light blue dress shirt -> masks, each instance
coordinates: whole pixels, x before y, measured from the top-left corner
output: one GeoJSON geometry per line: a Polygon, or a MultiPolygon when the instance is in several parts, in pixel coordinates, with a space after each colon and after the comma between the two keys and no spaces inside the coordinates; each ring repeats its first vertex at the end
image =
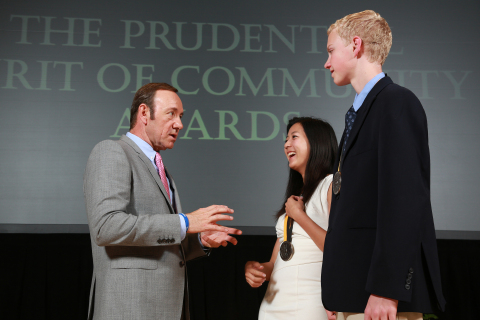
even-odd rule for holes
{"type": "MultiPolygon", "coordinates": [[[[151,162],[155,168],[158,173],[158,169],[156,165],[155,160],[156,151],[148,143],[137,136],[127,131],[126,136],[128,137],[138,146],[151,162]]],[[[179,217],[181,225],[181,238],[183,241],[186,236],[186,224],[184,219],[179,213],[179,217]]],[[[170,203],[173,203],[174,192],[171,188],[169,178],[167,177],[168,184],[170,197],[170,203]]]]}
{"type": "Polygon", "coordinates": [[[361,94],[356,94],[355,97],[353,104],[353,107],[356,113],[358,110],[362,105],[364,101],[368,94],[379,80],[385,77],[385,74],[382,72],[378,74],[367,83],[360,93],[361,94]]]}

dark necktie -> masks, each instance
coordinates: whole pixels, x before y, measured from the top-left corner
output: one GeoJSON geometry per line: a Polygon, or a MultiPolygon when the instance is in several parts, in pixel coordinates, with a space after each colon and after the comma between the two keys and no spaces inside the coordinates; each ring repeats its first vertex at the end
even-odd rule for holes
{"type": "Polygon", "coordinates": [[[353,107],[353,105],[347,112],[345,116],[345,137],[342,151],[345,152],[345,148],[351,131],[356,117],[356,113],[353,107]]]}

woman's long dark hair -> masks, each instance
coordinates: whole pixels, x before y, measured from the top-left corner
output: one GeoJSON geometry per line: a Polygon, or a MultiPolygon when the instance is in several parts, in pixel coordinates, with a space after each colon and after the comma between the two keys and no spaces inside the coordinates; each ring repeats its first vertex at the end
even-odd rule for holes
{"type": "Polygon", "coordinates": [[[285,212],[285,203],[292,194],[298,196],[302,194],[304,203],[307,204],[311,198],[321,180],[329,174],[333,173],[333,168],[338,147],[336,136],[334,131],[330,124],[320,119],[309,117],[294,117],[289,122],[287,126],[287,134],[292,126],[298,122],[302,125],[310,146],[310,152],[305,172],[305,184],[300,173],[292,169],[289,169],[289,179],[286,190],[284,200],[280,209],[275,216],[278,218],[285,212]]]}

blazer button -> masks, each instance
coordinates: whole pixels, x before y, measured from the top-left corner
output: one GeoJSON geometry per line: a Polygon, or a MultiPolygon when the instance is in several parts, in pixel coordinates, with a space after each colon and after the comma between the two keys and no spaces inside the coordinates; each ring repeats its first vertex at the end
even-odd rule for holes
{"type": "Polygon", "coordinates": [[[407,279],[412,279],[412,274],[408,274],[407,277],[407,279]]]}
{"type": "Polygon", "coordinates": [[[409,284],[407,285],[411,284],[411,280],[409,279],[407,279],[406,282],[406,284],[409,284]]]}
{"type": "Polygon", "coordinates": [[[410,290],[411,286],[408,284],[406,284],[405,287],[405,289],[410,290]]]}
{"type": "Polygon", "coordinates": [[[183,260],[179,262],[180,267],[182,267],[186,264],[185,263],[183,260]]]}
{"type": "Polygon", "coordinates": [[[409,270],[409,274],[410,272],[411,274],[414,272],[413,268],[410,268],[409,270]]]}
{"type": "Polygon", "coordinates": [[[175,239],[170,239],[170,243],[175,243],[175,239]]]}
{"type": "Polygon", "coordinates": [[[162,244],[162,242],[163,244],[162,239],[158,239],[157,242],[157,243],[162,244]]]}

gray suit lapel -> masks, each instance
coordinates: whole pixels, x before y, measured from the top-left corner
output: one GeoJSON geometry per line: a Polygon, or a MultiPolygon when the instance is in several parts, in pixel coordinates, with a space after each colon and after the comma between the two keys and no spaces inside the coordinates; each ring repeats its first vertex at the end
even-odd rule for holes
{"type": "Polygon", "coordinates": [[[158,173],[151,162],[147,157],[136,144],[136,143],[131,140],[131,139],[124,135],[123,134],[120,140],[128,144],[134,150],[145,165],[147,169],[153,177],[161,191],[167,202],[171,210],[171,212],[174,212],[173,208],[171,205],[170,200],[167,194],[164,186],[160,178],[158,173]]]}
{"type": "Polygon", "coordinates": [[[165,166],[165,168],[166,174],[169,179],[171,186],[171,187],[174,191],[174,198],[177,209],[177,212],[182,213],[182,210],[178,193],[176,186],[176,185],[172,176],[169,172],[165,166]]]}

